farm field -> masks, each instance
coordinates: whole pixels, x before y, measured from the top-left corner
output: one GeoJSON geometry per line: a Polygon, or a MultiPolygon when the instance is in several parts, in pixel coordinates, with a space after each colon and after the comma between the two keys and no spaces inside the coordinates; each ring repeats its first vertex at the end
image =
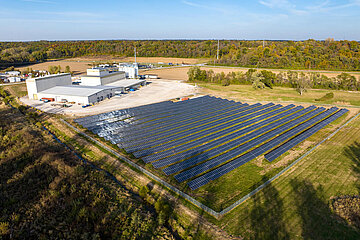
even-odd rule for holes
{"type": "MultiPolygon", "coordinates": [[[[18,68],[21,70],[28,68],[33,68],[33,70],[48,70],[49,66],[58,65],[64,70],[66,66],[70,66],[72,72],[76,75],[81,75],[86,73],[86,69],[92,66],[93,63],[124,62],[134,62],[134,57],[124,57],[102,56],[86,56],[82,57],[55,60],[51,60],[41,63],[18,68]]],[[[210,59],[202,58],[180,58],[158,57],[137,57],[137,62],[143,64],[156,63],[160,62],[178,64],[186,63],[187,64],[198,64],[210,62],[211,63],[210,59]]],[[[190,67],[177,67],[175,68],[171,68],[148,70],[141,70],[140,73],[155,74],[162,78],[172,80],[188,80],[187,72],[190,67]]],[[[212,69],[215,73],[219,73],[223,72],[226,74],[230,72],[239,71],[245,72],[250,68],[217,66],[218,67],[201,67],[202,70],[208,70],[212,69]]],[[[314,72],[318,72],[330,77],[334,77],[341,73],[340,71],[308,70],[297,70],[295,71],[314,72]]],[[[284,69],[267,69],[277,73],[287,71],[289,71],[284,69]]],[[[360,76],[360,72],[348,72],[355,76],[360,76]]],[[[264,70],[263,68],[258,70],[264,70]]]]}
{"type": "MultiPolygon", "coordinates": [[[[191,67],[182,67],[180,68],[174,68],[158,69],[142,71],[143,73],[150,74],[157,74],[160,78],[178,80],[185,80],[189,79],[187,73],[190,68],[191,67]]],[[[216,67],[212,67],[208,66],[210,67],[200,67],[202,71],[203,70],[210,70],[210,69],[214,71],[214,73],[219,73],[223,72],[227,74],[230,72],[234,72],[238,71],[245,72],[250,68],[234,67],[221,67],[223,66],[216,67]]],[[[343,72],[335,71],[320,71],[313,70],[315,71],[307,70],[293,70],[295,71],[314,72],[318,72],[323,74],[329,77],[334,77],[342,73],[343,72]]],[[[260,70],[270,70],[275,73],[284,72],[288,71],[289,70],[281,69],[257,69],[260,70]]],[[[360,72],[349,72],[350,74],[355,76],[358,77],[360,76],[360,72]]]]}
{"type": "MultiPolygon", "coordinates": [[[[122,57],[102,56],[95,56],[91,57],[85,56],[87,57],[82,57],[66,59],[54,60],[50,60],[46,62],[40,63],[19,68],[21,71],[27,68],[31,68],[34,70],[48,70],[49,66],[60,65],[61,69],[64,70],[66,66],[70,66],[71,71],[76,75],[86,74],[86,69],[91,67],[93,63],[97,63],[97,64],[101,63],[114,62],[134,62],[134,57],[126,57],[120,58],[122,57]]],[[[203,63],[208,61],[208,59],[181,58],[176,58],[154,57],[137,57],[137,63],[156,63],[160,62],[178,64],[184,63],[191,64],[203,63]]]]}
{"type": "MultiPolygon", "coordinates": [[[[194,64],[205,63],[209,61],[209,59],[205,58],[185,58],[163,57],[142,57],[140,56],[136,58],[138,63],[156,63],[161,62],[165,63],[182,64],[182,63],[189,64],[194,64]]],[[[94,62],[92,61],[99,62],[105,62],[109,61],[120,62],[134,62],[135,58],[133,57],[123,57],[103,56],[85,56],[81,57],[68,59],[70,62],[77,61],[94,62]]]]}

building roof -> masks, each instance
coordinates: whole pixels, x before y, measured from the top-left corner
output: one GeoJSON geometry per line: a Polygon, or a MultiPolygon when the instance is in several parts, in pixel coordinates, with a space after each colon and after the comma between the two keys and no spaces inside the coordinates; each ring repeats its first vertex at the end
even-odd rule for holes
{"type": "Polygon", "coordinates": [[[59,73],[61,74],[56,74],[48,75],[41,77],[33,78],[29,78],[25,81],[34,82],[40,80],[44,80],[55,77],[68,75],[72,76],[71,75],[70,73],[59,73]]]}
{"type": "Polygon", "coordinates": [[[82,77],[98,78],[105,78],[111,76],[120,74],[124,74],[126,72],[122,71],[116,71],[112,72],[108,72],[110,73],[102,76],[94,75],[83,75],[82,77]]]}
{"type": "Polygon", "coordinates": [[[140,84],[146,81],[146,80],[129,79],[123,79],[125,80],[121,80],[107,84],[107,86],[113,86],[120,87],[124,88],[129,87],[140,84]]]}
{"type": "Polygon", "coordinates": [[[83,86],[72,85],[68,86],[56,86],[45,90],[40,92],[40,93],[44,94],[63,95],[70,96],[74,96],[87,97],[95,94],[107,89],[111,89],[115,88],[116,89],[118,87],[108,86],[83,86]]]}

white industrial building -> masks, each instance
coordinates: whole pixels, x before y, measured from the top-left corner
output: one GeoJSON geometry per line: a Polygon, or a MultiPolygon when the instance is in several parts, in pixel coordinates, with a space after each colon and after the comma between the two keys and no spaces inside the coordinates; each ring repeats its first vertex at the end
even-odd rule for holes
{"type": "Polygon", "coordinates": [[[96,86],[110,84],[112,83],[126,78],[126,76],[125,72],[121,71],[117,71],[111,72],[108,68],[96,67],[98,68],[87,69],[87,75],[81,77],[81,81],[80,85],[91,86],[96,86]]]}
{"type": "Polygon", "coordinates": [[[82,81],[81,85],[72,85],[71,75],[67,73],[50,75],[42,77],[26,79],[26,82],[29,99],[39,100],[44,99],[59,102],[73,102],[85,105],[93,104],[114,96],[119,93],[123,93],[132,89],[136,89],[147,84],[145,80],[129,79],[125,79],[125,72],[116,72],[112,73],[105,69],[101,68],[94,68],[87,71],[88,75],[84,78],[91,76],[89,80],[82,81]],[[87,85],[83,84],[87,83],[87,85]]]}
{"type": "Polygon", "coordinates": [[[73,102],[78,103],[84,105],[88,105],[96,103],[105,100],[106,98],[110,98],[114,96],[116,92],[120,90],[120,88],[111,86],[58,86],[51,88],[38,93],[39,98],[49,99],[53,98],[57,102],[73,102]]]}
{"type": "Polygon", "coordinates": [[[9,71],[4,73],[8,74],[6,75],[13,76],[20,76],[21,72],[19,71],[9,71]]]}
{"type": "Polygon", "coordinates": [[[21,82],[21,78],[19,77],[9,77],[8,80],[10,83],[21,82]]]}
{"type": "Polygon", "coordinates": [[[45,76],[44,77],[32,78],[27,79],[26,82],[29,99],[34,99],[36,100],[42,98],[38,96],[38,94],[45,90],[58,86],[67,86],[72,85],[71,74],[69,73],[65,73],[61,74],[57,74],[45,76]]]}
{"type": "Polygon", "coordinates": [[[126,76],[126,78],[131,78],[133,79],[138,77],[138,70],[139,68],[137,63],[131,64],[120,63],[118,66],[119,66],[118,70],[121,71],[125,72],[126,76]]]}

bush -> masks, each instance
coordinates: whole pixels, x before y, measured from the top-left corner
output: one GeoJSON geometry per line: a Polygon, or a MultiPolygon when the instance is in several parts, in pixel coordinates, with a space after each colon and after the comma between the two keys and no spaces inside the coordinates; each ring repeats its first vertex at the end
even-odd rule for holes
{"type": "Polygon", "coordinates": [[[357,227],[358,228],[360,228],[360,197],[358,196],[341,196],[332,199],[332,208],[335,213],[346,221],[350,224],[357,227]]]}
{"type": "Polygon", "coordinates": [[[9,234],[9,223],[7,222],[0,222],[0,237],[1,235],[5,235],[9,234]]]}
{"type": "Polygon", "coordinates": [[[223,87],[224,86],[229,86],[230,84],[230,80],[228,79],[223,79],[221,83],[223,87]]]}
{"type": "Polygon", "coordinates": [[[139,195],[143,198],[146,198],[149,191],[148,187],[146,186],[142,186],[139,191],[139,195]]]}
{"type": "Polygon", "coordinates": [[[316,99],[314,100],[317,101],[326,101],[331,99],[334,98],[334,93],[330,92],[332,93],[328,93],[323,96],[323,97],[316,99]]]}

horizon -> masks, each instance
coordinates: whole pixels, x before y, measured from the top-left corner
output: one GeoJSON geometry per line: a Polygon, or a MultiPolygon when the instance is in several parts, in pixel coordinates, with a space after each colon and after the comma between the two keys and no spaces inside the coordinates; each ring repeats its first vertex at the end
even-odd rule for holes
{"type": "MultiPolygon", "coordinates": [[[[87,41],[265,41],[276,42],[276,41],[280,42],[285,41],[283,42],[289,41],[298,42],[311,41],[309,40],[320,41],[326,41],[328,38],[324,39],[301,39],[297,40],[287,39],[212,39],[202,38],[196,39],[186,38],[170,39],[172,38],[156,39],[157,38],[149,39],[139,39],[133,38],[135,39],[60,39],[48,40],[44,39],[38,40],[0,40],[0,42],[66,42],[87,41]]],[[[330,37],[329,38],[335,41],[351,41],[360,42],[360,40],[339,39],[335,39],[330,37]]]]}
{"type": "Polygon", "coordinates": [[[157,0],[149,2],[142,0],[131,2],[109,0],[102,3],[92,0],[88,1],[80,0],[76,1],[42,0],[16,0],[10,1],[0,0],[3,12],[0,20],[1,42],[24,41],[71,41],[94,40],[216,40],[220,39],[235,40],[304,41],[309,39],[320,40],[326,39],[360,41],[359,21],[360,0],[318,0],[314,1],[284,0],[270,0],[242,1],[228,0],[222,1],[184,0],[171,1],[157,0]]]}

